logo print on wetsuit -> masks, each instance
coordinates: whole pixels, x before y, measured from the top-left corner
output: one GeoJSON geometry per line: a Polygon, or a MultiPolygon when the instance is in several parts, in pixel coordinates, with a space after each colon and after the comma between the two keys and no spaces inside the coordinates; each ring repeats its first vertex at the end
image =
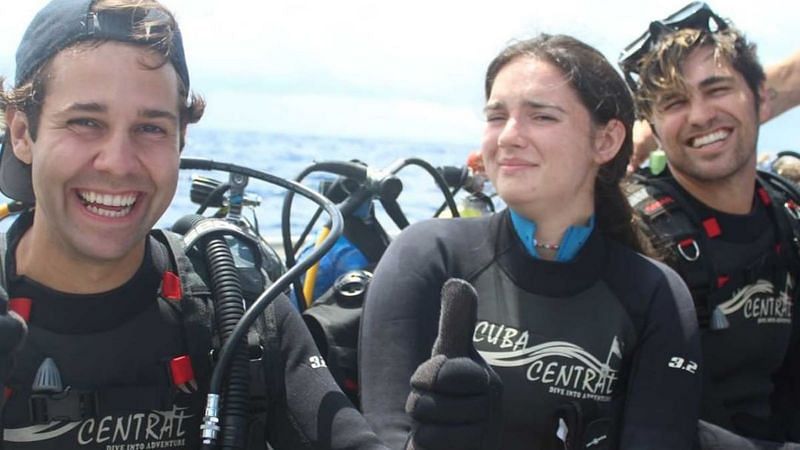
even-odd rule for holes
{"type": "MultiPolygon", "coordinates": [[[[74,436],[75,442],[81,446],[90,445],[104,445],[107,450],[121,449],[178,448],[185,448],[187,444],[186,440],[188,420],[193,417],[186,408],[174,406],[170,411],[154,411],[123,416],[109,416],[88,419],[81,422],[55,422],[14,429],[4,429],[4,440],[11,442],[28,443],[53,440],[70,435],[74,436]]],[[[48,447],[66,443],[71,448],[75,445],[59,440],[45,443],[48,447]]]]}
{"type": "Polygon", "coordinates": [[[610,401],[618,375],[618,368],[622,358],[622,344],[616,336],[613,337],[604,363],[581,347],[567,341],[553,341],[527,347],[528,331],[521,332],[515,328],[481,321],[476,325],[473,342],[486,342],[499,346],[502,351],[478,351],[490,365],[497,367],[527,367],[526,376],[529,381],[548,385],[549,393],[576,398],[586,398],[598,401],[610,401]]]}
{"type": "Polygon", "coordinates": [[[776,290],[772,282],[761,279],[736,291],[731,298],[718,306],[727,317],[741,310],[741,314],[746,320],[755,321],[759,324],[786,324],[791,323],[792,313],[792,302],[790,294],[794,287],[794,283],[791,275],[787,274],[784,290],[775,295],[776,290]]]}

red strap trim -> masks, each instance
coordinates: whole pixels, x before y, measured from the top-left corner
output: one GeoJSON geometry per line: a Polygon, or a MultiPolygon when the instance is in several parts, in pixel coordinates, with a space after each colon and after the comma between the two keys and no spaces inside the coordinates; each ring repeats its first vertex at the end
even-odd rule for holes
{"type": "Polygon", "coordinates": [[[678,245],[682,247],[688,247],[693,245],[694,244],[694,240],[690,238],[688,238],[681,241],[680,241],[678,245]]]}
{"type": "Polygon", "coordinates": [[[162,296],[166,299],[178,301],[183,298],[180,278],[175,274],[166,270],[162,279],[161,292],[162,296]]]}
{"type": "Polygon", "coordinates": [[[771,200],[768,193],[763,187],[759,187],[758,189],[757,187],[757,193],[761,200],[764,205],[767,206],[771,205],[771,200]]]}
{"type": "Polygon", "coordinates": [[[170,370],[173,383],[177,386],[185,384],[195,379],[190,357],[187,354],[173,358],[170,362],[170,370]]]}
{"type": "Polygon", "coordinates": [[[13,394],[13,389],[12,389],[9,387],[5,387],[4,390],[4,394],[3,392],[4,397],[6,400],[10,398],[13,394]]]}
{"type": "Polygon", "coordinates": [[[718,288],[722,288],[724,286],[729,282],[730,278],[729,276],[723,276],[725,275],[721,276],[718,276],[717,281],[717,286],[718,288]]]}
{"type": "Polygon", "coordinates": [[[31,298],[20,297],[10,299],[8,304],[9,310],[13,311],[21,317],[27,322],[29,321],[30,317],[32,302],[31,298]]]}
{"type": "Polygon", "coordinates": [[[706,233],[709,238],[713,238],[717,237],[721,235],[721,229],[717,221],[713,216],[703,221],[702,223],[706,233]]]}

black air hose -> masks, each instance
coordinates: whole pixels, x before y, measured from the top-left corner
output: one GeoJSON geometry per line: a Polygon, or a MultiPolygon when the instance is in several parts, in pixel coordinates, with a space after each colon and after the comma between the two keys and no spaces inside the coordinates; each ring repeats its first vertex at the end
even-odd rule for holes
{"type": "MultiPolygon", "coordinates": [[[[215,303],[214,303],[217,326],[222,343],[226,343],[236,325],[245,314],[245,305],[238,272],[230,248],[223,237],[210,237],[206,239],[205,252],[215,303]]],[[[244,345],[238,345],[233,356],[228,374],[227,387],[223,409],[221,429],[223,449],[246,449],[250,379],[248,347],[244,345]]]]}
{"type": "Polygon", "coordinates": [[[262,293],[250,306],[232,332],[227,342],[222,345],[210,380],[204,416],[201,427],[204,450],[215,450],[220,429],[219,424],[219,409],[226,369],[230,366],[240,343],[246,339],[246,333],[273,300],[285,290],[293,280],[297,278],[330,250],[343,231],[343,218],[336,206],[319,194],[298,183],[283,179],[267,173],[237,165],[196,158],[181,158],[181,169],[210,170],[221,170],[248,176],[271,183],[302,195],[322,207],[331,219],[330,234],[319,246],[315,248],[307,258],[290,268],[262,293]]]}

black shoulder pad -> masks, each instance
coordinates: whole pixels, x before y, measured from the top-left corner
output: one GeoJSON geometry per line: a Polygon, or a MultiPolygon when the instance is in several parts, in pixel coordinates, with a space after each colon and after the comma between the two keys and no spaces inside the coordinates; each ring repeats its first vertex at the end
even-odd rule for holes
{"type": "Polygon", "coordinates": [[[172,267],[176,269],[177,273],[181,280],[183,291],[187,294],[205,296],[210,295],[210,290],[206,284],[200,276],[195,270],[189,258],[186,254],[183,240],[180,235],[169,231],[159,229],[156,229],[151,232],[155,238],[167,246],[169,250],[172,267]]]}

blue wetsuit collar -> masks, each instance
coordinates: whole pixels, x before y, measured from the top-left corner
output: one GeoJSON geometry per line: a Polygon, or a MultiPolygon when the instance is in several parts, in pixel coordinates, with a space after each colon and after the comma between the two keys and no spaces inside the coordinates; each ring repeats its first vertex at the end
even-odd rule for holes
{"type": "MultiPolygon", "coordinates": [[[[560,243],[560,247],[556,255],[556,261],[565,262],[572,260],[587,240],[594,227],[596,217],[592,214],[586,226],[573,225],[567,228],[560,243]]],[[[509,208],[511,218],[515,231],[527,250],[529,254],[536,258],[540,258],[534,244],[534,240],[536,229],[536,223],[522,216],[509,208]]]]}

